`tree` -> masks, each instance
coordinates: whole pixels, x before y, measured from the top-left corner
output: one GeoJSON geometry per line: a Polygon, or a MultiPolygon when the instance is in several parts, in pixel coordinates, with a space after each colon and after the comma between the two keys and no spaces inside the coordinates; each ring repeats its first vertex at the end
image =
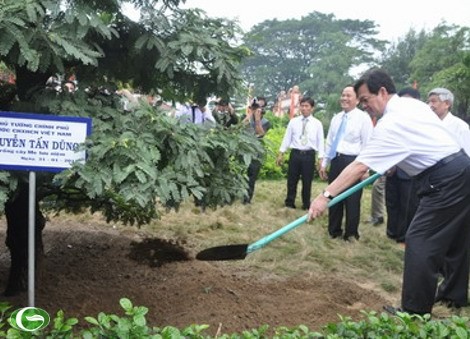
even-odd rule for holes
{"type": "MultiPolygon", "coordinates": [[[[36,235],[39,255],[42,249],[41,230],[46,225],[41,209],[76,211],[87,209],[103,212],[108,220],[119,220],[132,224],[142,224],[159,215],[159,208],[178,208],[181,202],[192,196],[210,207],[227,204],[244,195],[246,188],[244,169],[262,150],[256,138],[241,127],[226,130],[218,127],[206,128],[181,123],[144,103],[131,113],[122,111],[113,92],[118,82],[126,82],[148,91],[160,91],[164,99],[183,100],[200,95],[220,94],[227,95],[240,83],[237,66],[247,49],[233,45],[232,40],[239,28],[229,21],[206,18],[203,12],[178,10],[179,0],[131,0],[144,14],[140,22],[132,22],[121,13],[121,0],[70,0],[66,1],[32,0],[20,1],[0,0],[0,59],[16,74],[16,89],[19,100],[10,104],[8,110],[93,117],[94,133],[84,146],[88,152],[88,162],[58,174],[39,173],[37,182],[36,235]],[[46,79],[57,73],[78,75],[81,90],[73,95],[44,90],[46,79]]],[[[8,225],[7,244],[11,253],[11,271],[5,294],[14,294],[25,288],[27,248],[27,217],[28,189],[26,172],[0,172],[0,210],[4,205],[8,225]]]]}
{"type": "Polygon", "coordinates": [[[298,20],[292,19],[284,21],[268,20],[254,27],[245,37],[245,44],[254,52],[243,64],[242,71],[246,79],[255,84],[256,88],[259,92],[268,96],[274,96],[282,90],[286,91],[294,85],[300,85],[302,90],[314,94],[317,100],[320,93],[325,98],[332,92],[339,93],[344,85],[351,80],[349,72],[353,67],[373,59],[374,54],[384,43],[371,37],[376,34],[375,25],[372,21],[344,20],[337,20],[334,15],[314,12],[298,20]]]}
{"type": "Polygon", "coordinates": [[[434,87],[445,87],[454,92],[455,98],[454,106],[457,110],[455,113],[465,118],[469,111],[468,103],[469,99],[468,91],[470,82],[469,75],[468,64],[470,41],[470,28],[442,23],[435,28],[429,36],[423,46],[416,54],[410,64],[413,79],[416,79],[421,85],[421,87],[426,93],[434,87]]]}
{"type": "Polygon", "coordinates": [[[462,51],[462,61],[444,70],[437,72],[434,77],[434,84],[446,84],[445,87],[452,91],[456,99],[452,108],[452,112],[468,121],[468,115],[470,115],[470,95],[469,97],[470,89],[470,51],[462,51]]]}
{"type": "Polygon", "coordinates": [[[380,63],[381,67],[389,73],[393,79],[398,89],[405,87],[411,86],[416,79],[411,78],[411,62],[414,58],[416,54],[423,46],[428,38],[426,32],[423,30],[417,33],[414,29],[410,29],[406,34],[395,43],[392,44],[383,54],[380,63]]]}

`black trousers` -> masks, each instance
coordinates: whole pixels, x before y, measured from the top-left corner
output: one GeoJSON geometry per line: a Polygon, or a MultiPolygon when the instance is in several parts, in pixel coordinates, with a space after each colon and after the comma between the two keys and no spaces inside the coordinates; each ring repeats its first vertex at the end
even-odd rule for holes
{"type": "MultiPolygon", "coordinates": [[[[362,195],[362,189],[361,189],[342,201],[329,208],[328,218],[329,218],[328,228],[330,236],[334,237],[338,237],[342,236],[346,239],[352,236],[353,237],[358,238],[359,236],[358,229],[360,217],[360,203],[362,195]],[[341,227],[343,218],[344,210],[346,213],[346,221],[344,235],[341,227]]],[[[355,160],[356,156],[343,155],[341,154],[332,159],[330,166],[330,171],[328,177],[328,182],[330,183],[336,179],[343,169],[355,160]]]]}
{"type": "Polygon", "coordinates": [[[415,214],[418,204],[417,188],[415,181],[411,178],[406,178],[400,177],[396,172],[392,175],[387,177],[386,182],[385,194],[386,196],[387,222],[386,233],[388,237],[397,241],[398,242],[404,242],[406,232],[415,214]]]}
{"type": "Polygon", "coordinates": [[[308,209],[310,205],[311,191],[312,181],[314,176],[315,164],[315,150],[305,151],[300,151],[292,148],[290,155],[288,166],[287,191],[287,196],[285,200],[285,206],[294,206],[297,192],[297,186],[300,179],[302,180],[302,209],[308,209]]]}
{"type": "Polygon", "coordinates": [[[402,307],[406,310],[421,313],[431,313],[434,302],[441,300],[453,302],[457,306],[465,306],[468,302],[468,292],[470,256],[470,158],[462,152],[459,156],[448,163],[441,166],[436,166],[424,176],[419,176],[419,203],[417,211],[406,235],[406,243],[402,297],[402,307]],[[438,286],[438,278],[440,272],[444,275],[442,283],[438,286]]]}
{"type": "Polygon", "coordinates": [[[254,194],[255,186],[256,181],[262,166],[261,162],[257,160],[252,160],[252,161],[249,166],[247,171],[248,179],[248,189],[246,197],[245,195],[244,203],[251,203],[254,194]]]}

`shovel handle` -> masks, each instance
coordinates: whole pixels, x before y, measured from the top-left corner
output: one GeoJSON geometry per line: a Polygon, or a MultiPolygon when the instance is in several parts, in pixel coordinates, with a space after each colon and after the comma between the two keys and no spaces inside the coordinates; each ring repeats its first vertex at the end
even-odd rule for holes
{"type": "MultiPolygon", "coordinates": [[[[304,223],[308,220],[308,214],[305,215],[286,225],[280,229],[268,235],[249,245],[247,249],[247,253],[250,253],[263,247],[272,241],[276,239],[286,233],[294,229],[304,223]]],[[[340,194],[334,198],[328,203],[328,207],[330,207],[345,199],[351,195],[369,184],[373,182],[382,175],[376,172],[375,174],[348,189],[340,194]]]]}

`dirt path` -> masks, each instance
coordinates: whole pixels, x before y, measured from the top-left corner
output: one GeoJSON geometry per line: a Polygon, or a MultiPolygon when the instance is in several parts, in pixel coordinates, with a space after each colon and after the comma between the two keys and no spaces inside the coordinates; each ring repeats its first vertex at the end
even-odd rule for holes
{"type": "MultiPolygon", "coordinates": [[[[137,305],[149,307],[148,321],[153,326],[173,325],[182,328],[194,323],[210,325],[209,334],[215,334],[220,325],[223,333],[234,333],[268,324],[272,327],[283,325],[290,327],[303,324],[312,329],[319,329],[328,322],[338,322],[337,314],[348,315],[358,319],[360,309],[379,310],[386,301],[376,293],[359,287],[352,282],[342,281],[332,277],[319,276],[313,272],[304,273],[300,276],[283,279],[274,277],[268,273],[264,276],[250,274],[250,267],[218,262],[203,262],[192,259],[194,255],[190,248],[157,239],[143,238],[142,233],[114,230],[109,226],[89,225],[54,220],[48,223],[44,232],[45,255],[36,293],[36,305],[54,315],[58,309],[63,309],[68,317],[77,317],[82,320],[85,315],[95,316],[100,312],[121,314],[119,303],[120,297],[128,297],[137,305]]],[[[6,226],[4,220],[0,220],[0,290],[5,289],[10,257],[4,244],[6,226]]],[[[0,301],[7,301],[17,306],[27,306],[27,293],[14,298],[0,297],[0,301]]]]}

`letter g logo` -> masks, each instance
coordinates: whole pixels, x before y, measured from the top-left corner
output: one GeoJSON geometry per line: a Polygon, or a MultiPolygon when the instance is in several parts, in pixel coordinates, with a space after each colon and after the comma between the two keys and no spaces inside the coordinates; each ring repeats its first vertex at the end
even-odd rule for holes
{"type": "Polygon", "coordinates": [[[14,311],[11,315],[9,320],[11,325],[15,328],[23,331],[32,332],[44,328],[48,325],[50,321],[50,317],[48,313],[40,308],[30,307],[26,307],[14,311]]]}

